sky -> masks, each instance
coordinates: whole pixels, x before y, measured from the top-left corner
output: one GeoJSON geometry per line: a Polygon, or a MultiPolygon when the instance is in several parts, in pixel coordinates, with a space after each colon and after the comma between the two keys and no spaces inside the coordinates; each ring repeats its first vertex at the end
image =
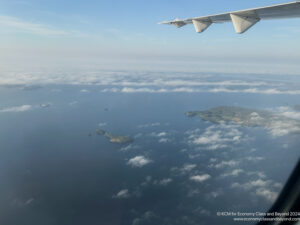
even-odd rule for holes
{"type": "Polygon", "coordinates": [[[276,4],[286,2],[281,0],[257,0],[245,1],[230,0],[226,1],[220,0],[211,1],[193,0],[186,1],[170,0],[157,0],[147,1],[129,0],[125,1],[119,0],[110,1],[100,0],[50,0],[0,0],[0,59],[12,65],[16,62],[26,61],[30,59],[47,62],[51,59],[77,59],[88,61],[98,59],[119,61],[126,60],[165,61],[174,61],[185,62],[196,61],[215,63],[269,63],[291,68],[295,71],[299,71],[299,67],[294,68],[300,56],[300,47],[298,39],[300,31],[300,19],[277,20],[260,22],[245,34],[241,35],[236,34],[231,23],[211,26],[205,33],[197,34],[192,26],[188,26],[178,29],[172,26],[158,25],[157,23],[166,20],[171,20],[177,18],[185,18],[276,4]]]}

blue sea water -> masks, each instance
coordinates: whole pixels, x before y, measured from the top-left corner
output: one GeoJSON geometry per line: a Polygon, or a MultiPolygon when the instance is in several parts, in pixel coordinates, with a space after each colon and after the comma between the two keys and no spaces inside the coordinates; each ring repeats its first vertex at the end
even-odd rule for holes
{"type": "Polygon", "coordinates": [[[17,112],[0,112],[0,224],[9,225],[30,225],[34,224],[57,225],[75,225],[114,224],[118,225],[157,224],[232,224],[232,217],[219,217],[216,213],[221,211],[248,212],[266,212],[274,201],[273,196],[279,193],[296,163],[299,157],[299,135],[291,134],[275,137],[267,130],[260,127],[251,128],[232,125],[223,126],[203,121],[199,118],[188,118],[183,113],[193,110],[205,110],[218,106],[237,106],[258,109],[274,108],[299,104],[299,95],[246,93],[179,92],[153,93],[139,92],[133,93],[103,92],[104,87],[96,85],[43,85],[27,89],[22,86],[0,86],[0,110],[14,106],[31,105],[30,110],[17,112]],[[206,131],[211,131],[210,136],[218,131],[226,146],[213,150],[209,150],[194,143],[192,138],[203,137],[206,131]],[[111,143],[105,137],[97,135],[95,131],[100,128],[115,134],[131,136],[135,141],[129,145],[111,143]],[[149,161],[141,167],[128,163],[137,156],[141,156],[149,161]],[[240,141],[232,142],[226,133],[239,131],[240,141]],[[191,178],[209,174],[209,179],[197,182],[191,178]],[[194,165],[192,169],[183,170],[185,165],[194,165]],[[124,189],[127,194],[117,196],[124,189]],[[235,169],[238,175],[230,175],[235,169]],[[41,104],[49,104],[42,108],[41,104]]]}

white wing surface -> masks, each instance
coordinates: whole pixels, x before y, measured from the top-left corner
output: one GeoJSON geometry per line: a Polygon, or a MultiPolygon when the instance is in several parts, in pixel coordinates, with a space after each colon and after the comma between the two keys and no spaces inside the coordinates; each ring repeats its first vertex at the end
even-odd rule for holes
{"type": "Polygon", "coordinates": [[[164,21],[159,24],[167,24],[176,26],[178,28],[182,27],[188,24],[193,24],[197,33],[200,33],[206,30],[211,24],[216,23],[232,22],[237,33],[241,34],[245,32],[254,25],[261,20],[279,19],[288,18],[295,18],[300,17],[300,0],[298,0],[293,2],[275,5],[264,7],[250,9],[218,14],[198,17],[191,18],[180,20],[181,19],[176,19],[172,21],[164,21]]]}

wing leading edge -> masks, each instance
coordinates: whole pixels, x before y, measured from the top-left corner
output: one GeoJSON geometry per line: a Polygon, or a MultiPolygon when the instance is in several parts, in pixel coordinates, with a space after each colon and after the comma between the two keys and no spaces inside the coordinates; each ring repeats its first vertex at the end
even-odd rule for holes
{"type": "Polygon", "coordinates": [[[176,19],[172,21],[165,21],[158,24],[164,24],[173,25],[179,28],[184,26],[188,24],[193,24],[197,33],[200,33],[206,30],[211,24],[216,23],[232,22],[234,26],[236,33],[241,34],[245,32],[254,25],[261,20],[265,20],[287,18],[295,18],[300,17],[300,0],[298,0],[293,2],[263,7],[244,10],[236,11],[225,13],[206,16],[197,17],[180,20],[181,19],[176,19]]]}

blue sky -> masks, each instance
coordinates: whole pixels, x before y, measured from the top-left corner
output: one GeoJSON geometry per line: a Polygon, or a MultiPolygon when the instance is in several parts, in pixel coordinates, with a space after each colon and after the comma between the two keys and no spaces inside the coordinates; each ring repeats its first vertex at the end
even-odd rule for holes
{"type": "Polygon", "coordinates": [[[191,0],[187,1],[171,0],[156,0],[146,1],[130,0],[126,1],[122,0],[109,1],[99,0],[0,0],[0,55],[2,59],[24,54],[42,57],[51,55],[55,57],[63,56],[76,57],[144,58],[163,59],[189,59],[218,61],[274,61],[284,63],[296,63],[300,55],[299,35],[300,31],[300,19],[265,21],[259,23],[244,35],[235,34],[232,24],[213,25],[203,34],[195,34],[193,26],[187,26],[180,29],[170,26],[160,25],[156,22],[177,18],[184,18],[275,4],[286,2],[281,0],[264,0],[232,1],[217,0],[213,1],[191,0]]]}

